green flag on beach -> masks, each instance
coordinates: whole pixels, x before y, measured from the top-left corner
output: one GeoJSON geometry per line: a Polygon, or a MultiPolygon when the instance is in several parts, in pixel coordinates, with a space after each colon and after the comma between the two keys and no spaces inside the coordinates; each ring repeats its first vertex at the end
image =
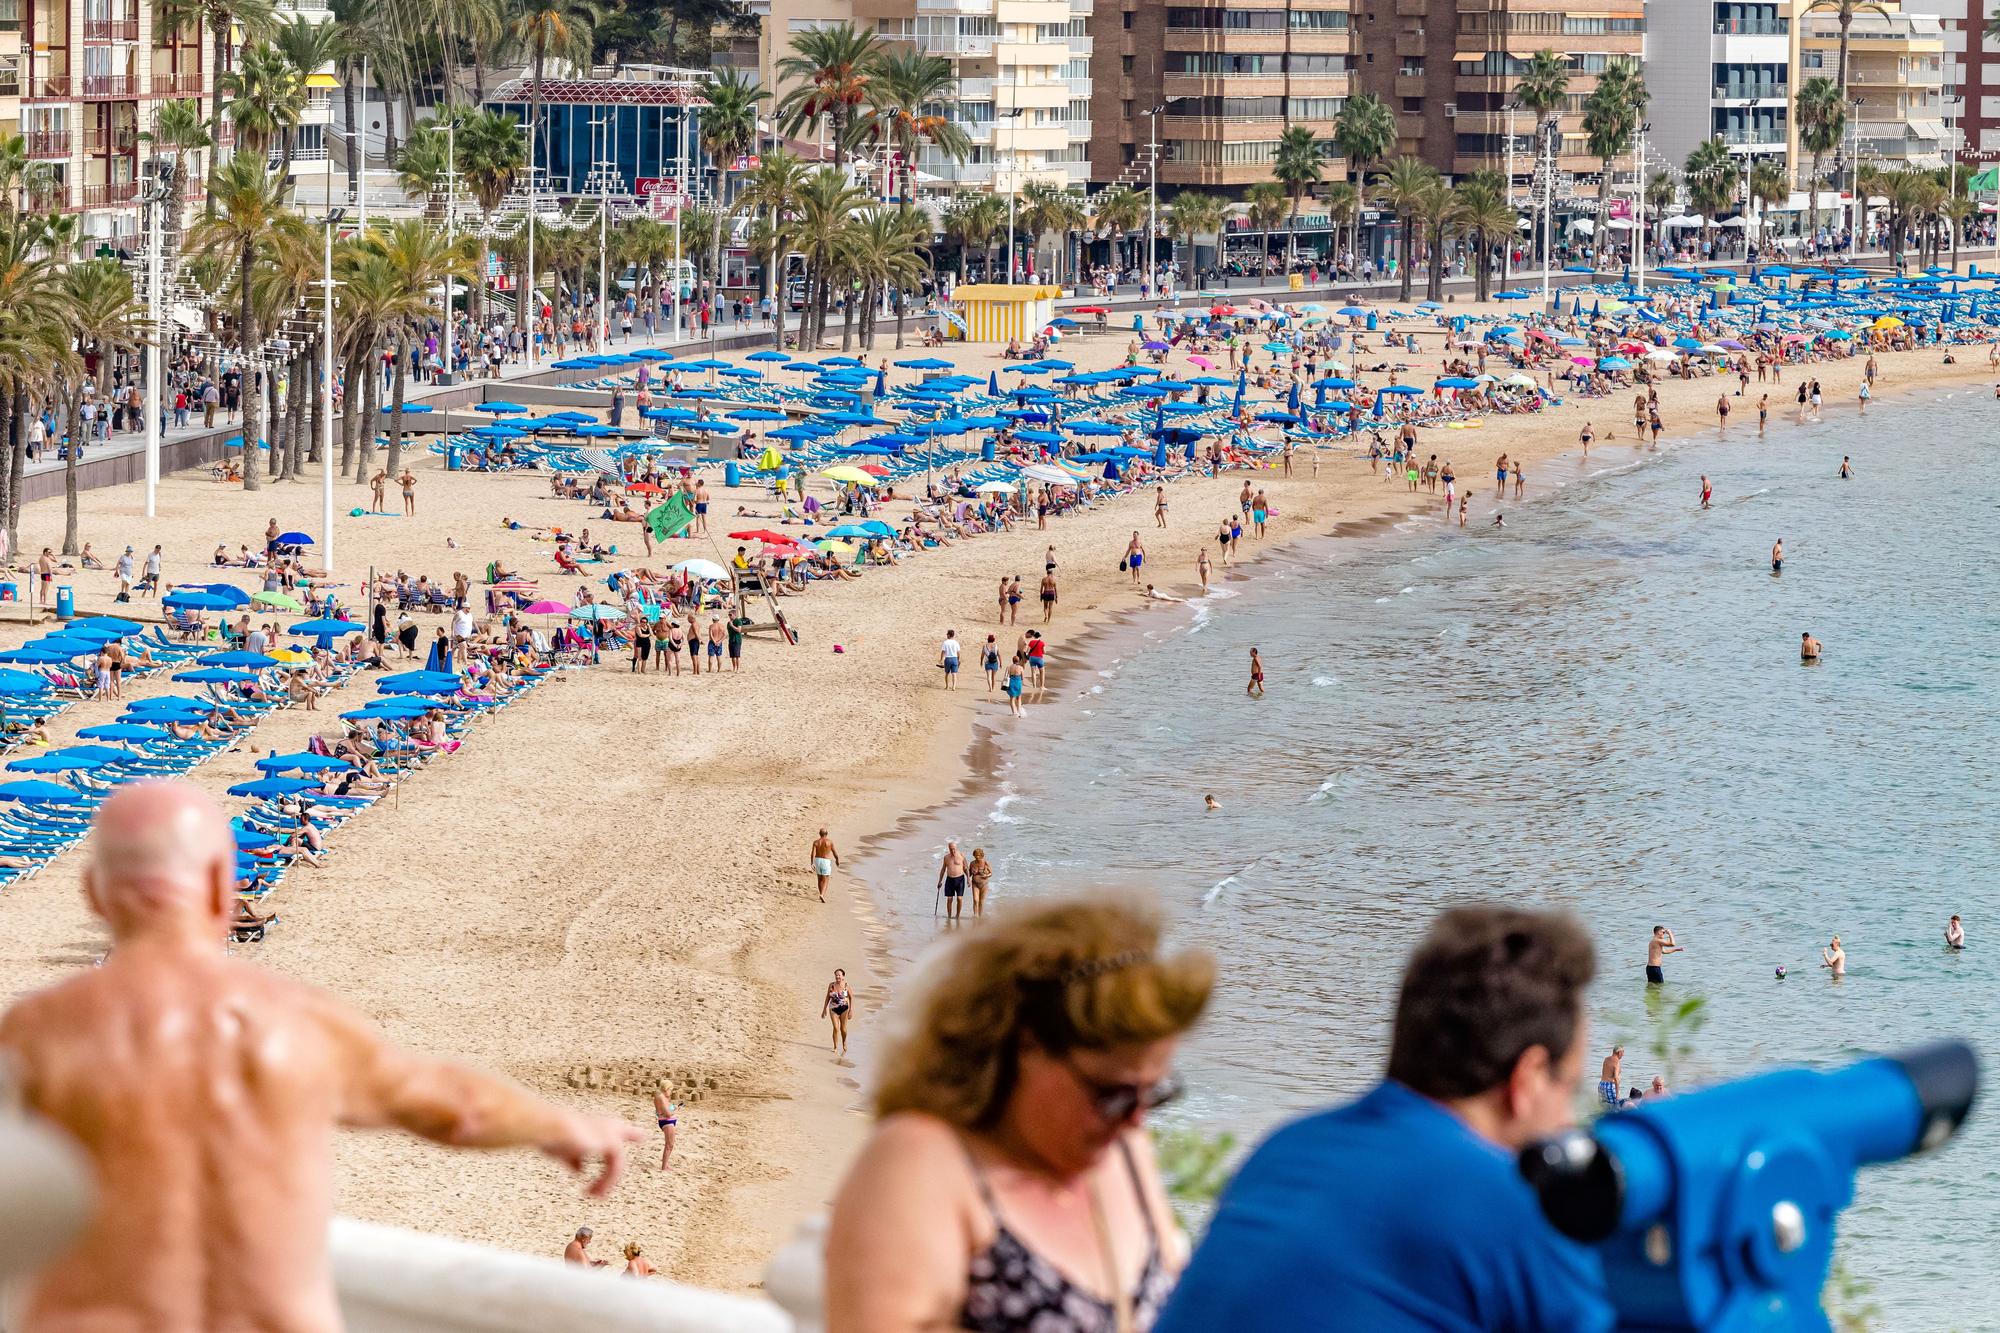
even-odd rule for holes
{"type": "Polygon", "coordinates": [[[684,493],[676,492],[646,514],[646,522],[655,540],[664,540],[681,534],[692,524],[694,516],[692,506],[684,493]]]}

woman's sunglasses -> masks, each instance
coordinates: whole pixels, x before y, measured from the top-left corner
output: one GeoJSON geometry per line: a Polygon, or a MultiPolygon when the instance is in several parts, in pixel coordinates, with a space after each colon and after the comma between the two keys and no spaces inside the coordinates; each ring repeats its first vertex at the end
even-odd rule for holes
{"type": "Polygon", "coordinates": [[[1185,1086],[1177,1075],[1170,1075],[1152,1084],[1108,1083],[1092,1078],[1070,1061],[1064,1059],[1063,1064],[1081,1086],[1096,1112],[1107,1124],[1116,1125],[1128,1120],[1137,1111],[1151,1112],[1176,1100],[1185,1092],[1185,1086]]]}

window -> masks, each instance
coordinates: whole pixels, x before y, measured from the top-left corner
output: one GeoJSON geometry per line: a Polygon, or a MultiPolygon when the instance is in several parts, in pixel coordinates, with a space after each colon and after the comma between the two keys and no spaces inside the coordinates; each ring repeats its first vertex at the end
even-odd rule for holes
{"type": "Polygon", "coordinates": [[[1321,31],[1347,31],[1350,26],[1350,16],[1344,12],[1325,10],[1295,10],[1291,14],[1291,26],[1294,30],[1321,31]]]}
{"type": "Polygon", "coordinates": [[[1121,74],[1130,75],[1134,70],[1134,57],[1130,55],[1124,55],[1120,57],[1121,62],[1120,69],[1121,74]]]}
{"type": "Polygon", "coordinates": [[[1122,119],[1129,120],[1134,116],[1134,102],[1130,99],[1123,99],[1120,104],[1121,108],[1120,114],[1122,119]]]}
{"type": "Polygon", "coordinates": [[[1126,11],[1121,14],[1122,28],[1129,31],[1133,28],[1133,20],[1134,16],[1131,11],[1126,11]]]}

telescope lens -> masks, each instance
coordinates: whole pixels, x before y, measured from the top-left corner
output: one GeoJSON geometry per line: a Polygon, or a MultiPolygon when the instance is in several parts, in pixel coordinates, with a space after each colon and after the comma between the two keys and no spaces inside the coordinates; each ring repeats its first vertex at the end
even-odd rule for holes
{"type": "Polygon", "coordinates": [[[1593,1137],[1581,1130],[1572,1130],[1524,1148],[1518,1160],[1518,1170],[1537,1192],[1543,1213],[1558,1231],[1576,1241],[1592,1245],[1609,1237],[1617,1230],[1623,1199],[1623,1175],[1614,1156],[1604,1151],[1593,1137]]]}
{"type": "Polygon", "coordinates": [[[1890,1057],[1904,1072],[1916,1092],[1923,1112],[1923,1125],[1914,1151],[1925,1151],[1940,1145],[1954,1134],[1966,1119],[1976,1094],[1978,1072],[1976,1056],[1967,1043],[1947,1040],[1890,1057]]]}

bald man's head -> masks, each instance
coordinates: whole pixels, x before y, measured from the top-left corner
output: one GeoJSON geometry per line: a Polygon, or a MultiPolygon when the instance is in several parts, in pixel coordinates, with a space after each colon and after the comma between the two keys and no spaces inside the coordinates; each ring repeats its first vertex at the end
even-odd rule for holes
{"type": "Polygon", "coordinates": [[[163,929],[192,928],[205,933],[211,925],[220,930],[230,915],[235,876],[233,835],[219,807],[202,790],[183,782],[145,782],[120,787],[100,808],[91,838],[91,860],[85,876],[85,891],[94,911],[109,923],[117,937],[163,929]]]}

